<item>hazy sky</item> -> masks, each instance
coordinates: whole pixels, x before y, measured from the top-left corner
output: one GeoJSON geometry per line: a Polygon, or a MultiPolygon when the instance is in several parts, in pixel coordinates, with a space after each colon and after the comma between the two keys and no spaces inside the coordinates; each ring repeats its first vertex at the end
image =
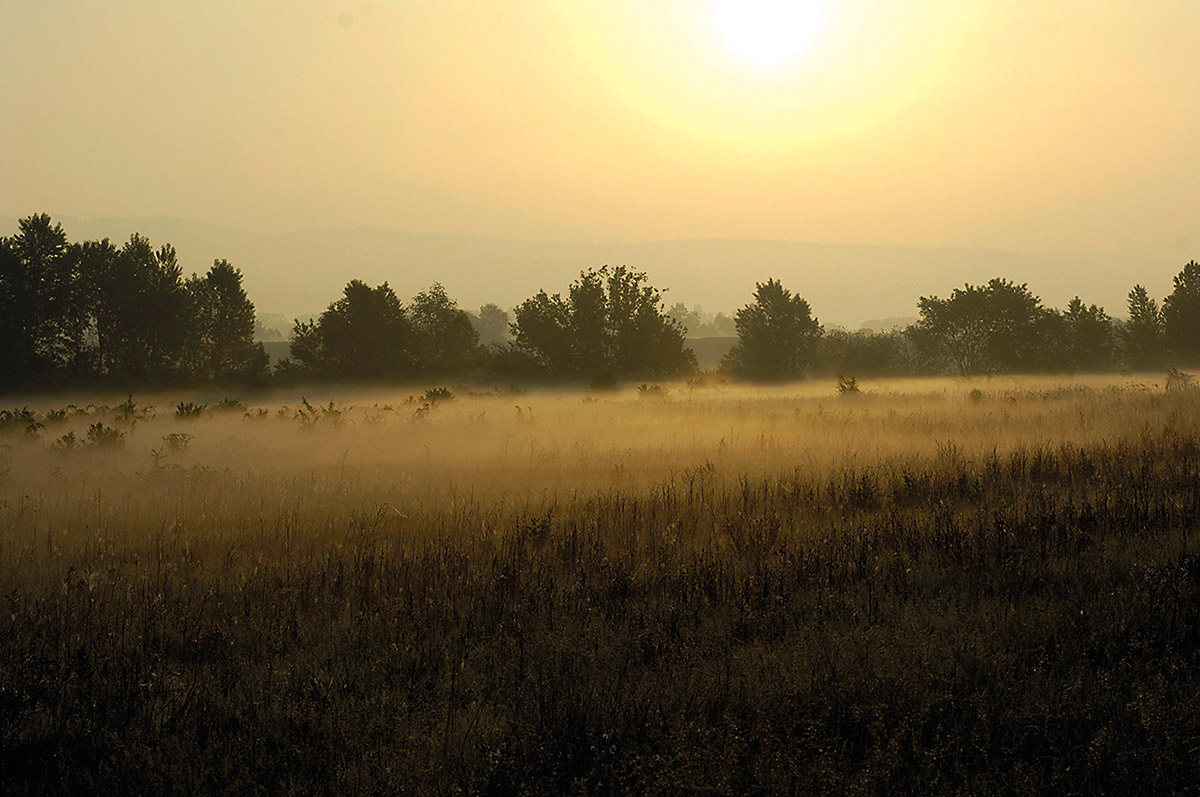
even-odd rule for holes
{"type": "Polygon", "coordinates": [[[767,31],[740,30],[736,12],[704,0],[0,0],[0,215],[175,216],[268,231],[359,226],[517,238],[593,241],[726,237],[845,243],[984,246],[1023,251],[1152,251],[1197,256],[1200,228],[1200,0],[848,0],[786,19],[767,18],[767,31]],[[757,35],[763,46],[795,50],[766,65],[751,57],[757,35]]]}

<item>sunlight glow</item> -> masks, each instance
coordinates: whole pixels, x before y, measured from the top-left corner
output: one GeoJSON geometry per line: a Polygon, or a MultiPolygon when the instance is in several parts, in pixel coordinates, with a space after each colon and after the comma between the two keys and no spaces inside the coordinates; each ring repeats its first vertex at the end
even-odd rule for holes
{"type": "Polygon", "coordinates": [[[721,37],[737,56],[752,64],[763,67],[778,67],[793,61],[807,50],[819,35],[824,18],[824,0],[713,0],[713,23],[721,37]]]}

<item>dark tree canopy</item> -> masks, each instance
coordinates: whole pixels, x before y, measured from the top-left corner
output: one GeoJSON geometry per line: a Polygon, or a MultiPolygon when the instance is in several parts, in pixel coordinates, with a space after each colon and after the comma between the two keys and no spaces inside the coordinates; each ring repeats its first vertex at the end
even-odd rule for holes
{"type": "Polygon", "coordinates": [[[913,373],[915,365],[912,343],[902,331],[879,332],[863,330],[852,331],[836,330],[826,330],[819,340],[819,366],[826,374],[857,375],[900,375],[913,373]]]}
{"type": "Polygon", "coordinates": [[[186,284],[192,318],[189,351],[189,373],[204,380],[243,380],[259,378],[266,372],[267,356],[262,345],[254,341],[255,323],[255,310],[242,285],[242,273],[224,260],[217,260],[204,277],[193,276],[186,284]]]}
{"type": "Polygon", "coordinates": [[[219,260],[205,277],[184,281],[175,249],[169,245],[156,247],[136,233],[119,249],[108,240],[69,243],[63,229],[43,213],[20,220],[17,236],[0,239],[0,340],[0,385],[39,384],[75,384],[91,380],[144,381],[153,384],[183,380],[239,380],[265,376],[266,354],[253,340],[254,308],[242,288],[240,271],[219,260]]]}
{"type": "Polygon", "coordinates": [[[412,345],[415,365],[420,372],[427,374],[463,374],[475,367],[479,359],[479,336],[468,313],[458,308],[456,302],[449,297],[441,283],[436,283],[428,289],[417,294],[409,305],[408,313],[413,329],[412,345]]]}
{"type": "Polygon", "coordinates": [[[329,306],[311,328],[316,341],[305,339],[306,325],[296,324],[299,341],[293,340],[292,355],[312,367],[318,375],[352,379],[406,376],[412,369],[411,347],[412,339],[412,326],[400,301],[386,282],[374,288],[359,280],[352,280],[344,289],[343,297],[329,306]]]}
{"type": "Polygon", "coordinates": [[[1024,285],[997,278],[982,286],[967,285],[952,292],[949,298],[921,297],[918,304],[920,319],[910,329],[910,335],[923,361],[936,371],[947,367],[960,374],[1001,371],[1010,372],[1047,370],[1066,357],[1062,317],[1042,306],[1039,299],[1024,285]]]}
{"type": "Polygon", "coordinates": [[[174,247],[165,245],[156,250],[146,238],[135,234],[119,251],[105,274],[99,275],[97,322],[99,335],[103,343],[104,369],[110,373],[138,376],[164,374],[178,367],[187,336],[188,299],[183,288],[182,273],[174,247]]]}
{"type": "Polygon", "coordinates": [[[1174,279],[1173,292],[1163,301],[1162,314],[1166,343],[1171,352],[1183,361],[1190,363],[1200,362],[1200,263],[1189,261],[1174,279]]]}
{"type": "Polygon", "coordinates": [[[1149,297],[1145,288],[1140,285],[1135,285],[1128,295],[1128,305],[1129,319],[1122,330],[1121,337],[1126,362],[1132,369],[1143,370],[1161,367],[1163,363],[1164,345],[1164,336],[1162,315],[1153,299],[1149,297]]]}
{"type": "Polygon", "coordinates": [[[21,377],[40,374],[52,370],[62,353],[64,330],[59,322],[59,313],[65,310],[70,298],[72,269],[67,238],[60,224],[54,223],[47,214],[39,214],[20,220],[17,235],[0,243],[0,327],[5,335],[0,362],[10,381],[19,381],[21,377]]]}
{"type": "Polygon", "coordinates": [[[309,377],[345,379],[400,379],[422,375],[463,375],[477,366],[481,350],[469,314],[459,308],[439,283],[418,294],[406,309],[386,282],[374,288],[354,279],[345,287],[343,297],[334,303],[315,321],[306,322],[296,321],[291,334],[290,359],[281,365],[284,372],[309,377]]]}
{"type": "MultiPolygon", "coordinates": [[[[339,379],[399,379],[437,376],[587,379],[597,384],[676,377],[697,368],[683,336],[739,336],[724,363],[738,375],[755,380],[791,380],[812,371],[862,375],[1136,369],[1200,363],[1200,262],[1184,265],[1161,309],[1139,284],[1128,295],[1129,321],[1115,321],[1100,307],[1075,297],[1063,311],[1048,308],[1024,285],[1001,279],[955,289],[947,298],[920,297],[918,321],[903,331],[880,334],[835,330],[826,335],[807,302],[772,279],[756,286],[754,300],[730,318],[678,303],[665,311],[661,292],[626,266],[585,269],[563,295],[540,291],[509,313],[494,304],[484,304],[476,315],[461,310],[439,282],[417,294],[406,308],[386,283],[373,287],[354,279],[318,319],[293,325],[289,357],[275,369],[282,376],[339,379]]],[[[269,375],[266,350],[254,340],[260,325],[237,268],[220,259],[203,275],[184,280],[176,250],[136,234],[119,247],[107,240],[74,243],[47,214],[20,219],[16,234],[0,239],[0,389],[64,386],[92,382],[259,381],[269,375]]]]}
{"type": "Polygon", "coordinates": [[[803,376],[816,361],[817,343],[823,332],[817,319],[813,317],[808,302],[798,295],[794,295],[777,280],[770,279],[765,283],[757,283],[753,302],[739,310],[735,317],[738,340],[728,356],[728,363],[735,373],[748,379],[768,381],[795,379],[803,376]]]}
{"type": "Polygon", "coordinates": [[[669,378],[694,370],[695,362],[690,350],[684,347],[684,329],[663,313],[661,292],[646,283],[646,275],[621,266],[611,269],[607,266],[581,272],[579,279],[571,285],[567,298],[542,291],[516,308],[513,326],[515,349],[526,354],[545,370],[554,374],[603,380],[627,378],[669,378]]]}
{"type": "Polygon", "coordinates": [[[1069,304],[1066,312],[1062,315],[1065,344],[1066,365],[1073,370],[1096,372],[1111,370],[1115,366],[1117,353],[1115,332],[1110,317],[1097,305],[1084,305],[1080,297],[1075,297],[1069,304]]]}

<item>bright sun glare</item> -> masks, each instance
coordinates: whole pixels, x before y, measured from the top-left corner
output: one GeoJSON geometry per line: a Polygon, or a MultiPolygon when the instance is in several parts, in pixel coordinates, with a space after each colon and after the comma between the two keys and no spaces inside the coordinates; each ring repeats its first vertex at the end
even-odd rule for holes
{"type": "Polygon", "coordinates": [[[792,62],[807,50],[818,36],[824,17],[824,0],[712,0],[713,22],[720,35],[736,55],[753,64],[764,67],[777,67],[792,62]]]}

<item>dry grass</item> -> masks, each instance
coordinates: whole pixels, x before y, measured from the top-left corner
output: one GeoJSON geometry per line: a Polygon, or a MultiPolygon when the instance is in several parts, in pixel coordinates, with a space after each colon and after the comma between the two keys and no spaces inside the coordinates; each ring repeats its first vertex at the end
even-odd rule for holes
{"type": "Polygon", "coordinates": [[[465,396],[424,409],[397,396],[349,395],[332,412],[289,406],[176,419],[176,396],[158,397],[155,417],[109,411],[50,420],[34,439],[11,426],[0,503],[0,783],[4,791],[629,791],[1166,791],[1196,783],[1200,746],[1195,660],[1200,649],[1200,579],[1195,518],[1200,507],[1200,394],[1165,390],[1149,379],[865,383],[860,397],[838,397],[831,383],[762,391],[672,386],[663,394],[465,396]],[[125,434],[120,447],[87,446],[85,433],[98,421],[125,434]],[[52,444],[72,430],[80,442],[66,452],[52,444]]]}

